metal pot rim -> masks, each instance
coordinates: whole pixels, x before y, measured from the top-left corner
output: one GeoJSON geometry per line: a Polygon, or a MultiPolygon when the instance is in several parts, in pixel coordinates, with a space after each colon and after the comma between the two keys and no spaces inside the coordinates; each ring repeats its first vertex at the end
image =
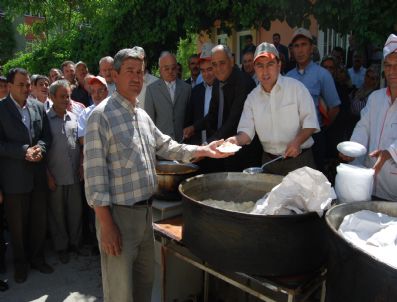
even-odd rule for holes
{"type": "Polygon", "coordinates": [[[206,175],[215,174],[222,174],[226,173],[235,174],[243,174],[245,178],[251,175],[264,175],[267,173],[255,174],[249,174],[241,172],[216,172],[218,173],[201,174],[188,178],[184,180],[179,184],[178,189],[182,197],[185,197],[186,199],[199,205],[222,213],[228,213],[231,215],[237,215],[235,216],[245,215],[251,217],[260,217],[266,219],[289,219],[293,218],[298,219],[309,217],[314,215],[318,217],[318,214],[315,212],[309,212],[301,214],[285,215],[267,215],[253,214],[247,213],[228,210],[209,206],[185,194],[183,190],[183,186],[187,183],[199,178],[205,177],[206,175]]]}
{"type": "Polygon", "coordinates": [[[179,163],[172,161],[157,161],[156,164],[156,174],[159,175],[182,175],[194,173],[198,171],[200,167],[192,163],[179,163]],[[187,169],[184,171],[179,171],[175,172],[169,171],[162,171],[158,168],[162,166],[175,167],[183,167],[187,169]]]}
{"type": "MultiPolygon", "coordinates": [[[[363,207],[349,214],[344,215],[343,218],[349,215],[357,212],[361,210],[369,210],[364,207],[373,203],[382,203],[389,204],[393,202],[385,201],[367,201],[365,202],[358,202],[346,203],[338,204],[333,206],[326,212],[325,217],[326,224],[329,230],[338,238],[345,244],[347,245],[355,251],[368,258],[372,261],[376,262],[376,264],[384,267],[389,270],[393,270],[393,271],[397,272],[397,269],[379,260],[365,251],[356,246],[352,243],[344,238],[338,231],[340,224],[338,225],[338,229],[331,223],[330,218],[333,212],[341,208],[347,208],[352,207],[355,205],[362,205],[363,207]]],[[[382,213],[387,215],[387,213],[382,213]]]]}

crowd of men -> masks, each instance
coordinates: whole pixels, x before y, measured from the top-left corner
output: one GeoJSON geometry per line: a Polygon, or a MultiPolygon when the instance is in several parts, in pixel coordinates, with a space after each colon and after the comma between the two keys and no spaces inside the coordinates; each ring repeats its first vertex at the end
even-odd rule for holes
{"type": "Polygon", "coordinates": [[[52,68],[47,75],[31,75],[23,68],[13,68],[6,77],[0,77],[0,202],[0,272],[5,270],[5,246],[2,228],[6,219],[13,249],[14,279],[19,283],[26,281],[30,268],[49,275],[54,270],[45,260],[44,247],[48,228],[52,243],[61,263],[69,262],[70,253],[86,254],[82,247],[84,229],[97,235],[101,257],[102,277],[105,301],[150,301],[154,270],[154,248],[151,210],[152,198],[157,186],[155,166],[156,158],[197,162],[202,173],[236,171],[261,164],[282,155],[284,159],[269,166],[267,172],[283,175],[303,166],[317,168],[333,180],[332,172],[338,162],[354,160],[336,152],[336,144],[350,139],[366,146],[369,152],[362,164],[374,168],[377,174],[374,191],[376,198],[397,201],[397,104],[397,36],[390,34],[383,51],[385,76],[387,87],[379,90],[380,70],[372,66],[365,69],[362,54],[357,51],[351,53],[352,67],[347,69],[337,47],[331,55],[324,56],[319,65],[315,60],[314,39],[308,30],[299,27],[294,33],[289,47],[282,45],[280,33],[273,34],[273,43],[264,42],[255,47],[250,38],[242,53],[240,69],[235,63],[233,54],[227,46],[205,43],[200,53],[189,57],[190,76],[185,82],[178,77],[178,64],[175,56],[167,51],[162,52],[158,61],[160,79],[148,73],[145,50],[138,46],[121,50],[114,57],[106,56],[99,61],[99,75],[92,75],[84,62],[65,61],[60,69],[52,68]],[[217,147],[225,141],[243,146],[236,154],[219,152],[217,147]]]}

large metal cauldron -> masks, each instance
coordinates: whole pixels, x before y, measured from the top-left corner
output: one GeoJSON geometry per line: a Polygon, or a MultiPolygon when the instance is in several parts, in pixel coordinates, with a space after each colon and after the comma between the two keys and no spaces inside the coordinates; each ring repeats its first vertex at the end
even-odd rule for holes
{"type": "Polygon", "coordinates": [[[158,184],[157,190],[154,196],[155,198],[163,200],[180,200],[181,198],[178,191],[178,187],[181,182],[187,178],[195,175],[199,168],[197,165],[190,163],[182,163],[175,161],[156,161],[156,172],[157,176],[158,184]]]}
{"type": "Polygon", "coordinates": [[[315,271],[324,264],[326,257],[325,223],[316,213],[309,213],[297,215],[283,215],[271,216],[255,215],[218,209],[201,203],[200,200],[211,199],[239,202],[248,201],[256,201],[282,181],[282,177],[268,174],[258,174],[252,175],[241,173],[214,173],[194,177],[184,181],[179,187],[183,200],[183,217],[184,221],[182,241],[194,254],[218,268],[227,271],[235,271],[264,276],[286,276],[302,274],[315,271]]]}
{"type": "Polygon", "coordinates": [[[341,234],[337,231],[345,216],[364,209],[383,213],[388,215],[397,217],[397,203],[387,202],[360,202],[344,204],[333,207],[326,213],[326,222],[328,226],[330,252],[327,277],[326,302],[339,302],[343,301],[354,302],[393,302],[397,301],[397,270],[385,264],[378,261],[364,252],[358,249],[350,243],[345,240],[341,234]]]}

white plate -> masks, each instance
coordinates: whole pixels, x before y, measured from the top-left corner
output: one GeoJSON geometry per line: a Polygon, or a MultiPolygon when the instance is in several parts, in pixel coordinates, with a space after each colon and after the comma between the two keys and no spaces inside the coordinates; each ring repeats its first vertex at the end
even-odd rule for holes
{"type": "Polygon", "coordinates": [[[350,157],[359,157],[366,154],[368,152],[367,151],[366,147],[359,143],[351,141],[344,141],[346,142],[342,142],[337,145],[337,150],[343,154],[350,157]]]}
{"type": "Polygon", "coordinates": [[[221,145],[216,148],[219,152],[226,153],[234,153],[240,150],[241,148],[242,147],[235,144],[227,143],[221,145]]]}

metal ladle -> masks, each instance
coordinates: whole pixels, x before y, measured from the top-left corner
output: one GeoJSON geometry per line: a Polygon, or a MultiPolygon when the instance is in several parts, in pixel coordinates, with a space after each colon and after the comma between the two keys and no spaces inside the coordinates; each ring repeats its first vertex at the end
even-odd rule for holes
{"type": "Polygon", "coordinates": [[[243,170],[243,173],[250,174],[259,174],[264,172],[264,167],[270,164],[283,158],[284,158],[284,155],[281,155],[271,160],[266,162],[260,167],[253,167],[247,168],[243,170]]]}

